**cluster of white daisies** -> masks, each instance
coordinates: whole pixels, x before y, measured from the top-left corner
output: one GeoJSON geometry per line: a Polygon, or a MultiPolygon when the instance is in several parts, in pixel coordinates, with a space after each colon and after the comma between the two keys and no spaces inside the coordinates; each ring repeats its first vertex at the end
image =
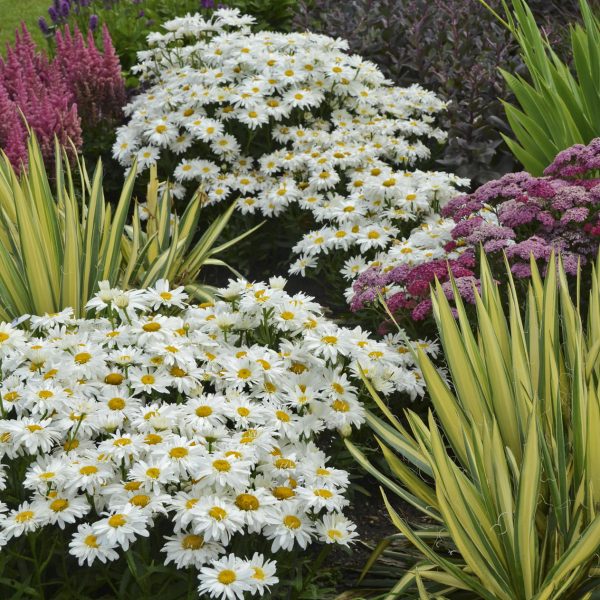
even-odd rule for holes
{"type": "MultiPolygon", "coordinates": [[[[199,571],[199,592],[229,600],[262,592],[277,582],[275,562],[258,553],[246,558],[235,555],[235,542],[240,536],[257,535],[270,544],[273,552],[304,548],[313,541],[346,545],[356,536],[354,525],[343,514],[348,475],[328,463],[328,457],[314,443],[315,436],[326,429],[338,429],[344,434],[365,420],[358,398],[359,365],[380,391],[420,393],[423,385],[407,348],[388,340],[376,341],[363,331],[341,328],[323,318],[319,306],[308,296],[284,292],[285,279],[273,278],[268,284],[231,281],[214,303],[188,305],[183,288],[171,289],[165,280],[150,289],[124,292],[103,284],[88,306],[91,318],[75,319],[70,308],[56,315],[26,316],[17,323],[0,325],[0,418],[1,488],[5,489],[24,462],[27,466],[21,485],[29,497],[16,507],[0,503],[0,543],[47,526],[74,527],[69,551],[81,564],[114,560],[140,537],[147,537],[159,518],[173,529],[164,539],[165,562],[180,568],[193,567],[199,571]]],[[[422,341],[420,345],[433,354],[435,345],[422,341]]]]}
{"type": "Polygon", "coordinates": [[[418,137],[444,139],[445,134],[432,125],[433,115],[445,106],[435,95],[417,86],[404,89],[392,86],[374,64],[346,53],[347,42],[309,33],[251,32],[252,17],[241,15],[237,10],[219,9],[209,18],[190,15],[164,23],[167,33],[148,36],[153,49],[138,53],[140,62],[135,68],[149,87],[124,109],[130,121],[118,130],[113,155],[128,168],[136,160],[140,171],[158,162],[162,155],[177,156],[175,196],[185,194],[184,183],[201,182],[211,202],[240,197],[240,210],[278,216],[292,201],[310,209],[346,181],[355,169],[363,165],[411,164],[430,153],[418,137]]]}
{"type": "Polygon", "coordinates": [[[176,160],[174,193],[184,195],[186,183],[202,184],[211,202],[239,198],[238,207],[244,212],[260,212],[271,217],[281,214],[292,202],[311,212],[322,227],[305,235],[294,249],[298,256],[289,269],[291,274],[303,274],[318,264],[319,254],[355,252],[343,268],[343,275],[350,280],[373,264],[408,262],[413,265],[443,253],[436,210],[456,194],[456,188],[469,182],[447,173],[407,170],[419,159],[427,158],[430,152],[420,137],[442,141],[446,135],[432,124],[435,114],[446,107],[434,94],[419,87],[395,88],[374,64],[348,53],[346,41],[309,33],[251,32],[254,19],[231,9],[219,9],[210,17],[191,15],[164,23],[165,32],[150,35],[151,50],[140,52],[137,70],[150,87],[125,108],[130,121],[118,131],[113,154],[128,168],[135,159],[141,171],[167,155],[176,160]]]}

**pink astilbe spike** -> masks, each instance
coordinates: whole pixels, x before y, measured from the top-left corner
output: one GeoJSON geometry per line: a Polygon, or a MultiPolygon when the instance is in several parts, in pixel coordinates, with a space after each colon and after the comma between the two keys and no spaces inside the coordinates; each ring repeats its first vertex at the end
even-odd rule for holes
{"type": "Polygon", "coordinates": [[[15,167],[19,168],[26,159],[26,147],[27,131],[19,110],[37,137],[45,160],[51,164],[54,151],[54,138],[70,149],[70,141],[79,149],[82,144],[82,128],[94,128],[101,124],[111,127],[122,117],[122,108],[126,100],[125,86],[119,61],[106,26],[102,31],[103,53],[96,46],[91,30],[86,39],[77,27],[73,32],[67,27],[56,34],[56,56],[51,62],[44,53],[38,51],[26,27],[22,25],[16,33],[14,46],[7,46],[6,59],[0,58],[0,113],[3,117],[0,126],[0,146],[7,154],[15,167]]]}
{"type": "MultiPolygon", "coordinates": [[[[6,60],[0,59],[0,82],[9,99],[21,112],[38,139],[44,158],[48,163],[52,163],[55,135],[62,144],[67,145],[70,139],[77,148],[82,145],[81,125],[74,96],[57,65],[48,61],[47,57],[37,50],[26,27],[22,24],[21,32],[17,31],[14,46],[7,47],[6,60]]],[[[0,135],[0,145],[11,158],[15,167],[20,168],[21,151],[12,149],[21,147],[17,140],[24,129],[17,129],[18,133],[0,135]]]]}
{"type": "Polygon", "coordinates": [[[22,164],[26,164],[27,160],[27,151],[26,144],[27,132],[17,106],[10,98],[8,92],[0,81],[0,114],[2,117],[0,120],[0,146],[4,151],[8,157],[12,165],[17,169],[22,164]]]}
{"type": "Polygon", "coordinates": [[[96,47],[92,31],[88,31],[87,42],[79,29],[75,27],[72,35],[68,25],[63,32],[58,32],[56,38],[57,48],[55,61],[59,66],[76,100],[84,127],[94,127],[101,123],[113,123],[120,119],[126,98],[124,81],[122,76],[120,63],[115,51],[107,27],[103,27],[103,53],[96,47]]]}

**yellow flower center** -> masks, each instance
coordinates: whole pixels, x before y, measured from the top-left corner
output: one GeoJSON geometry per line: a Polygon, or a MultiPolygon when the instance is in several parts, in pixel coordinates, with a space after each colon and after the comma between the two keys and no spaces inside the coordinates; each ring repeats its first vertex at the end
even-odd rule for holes
{"type": "Polygon", "coordinates": [[[226,569],[219,573],[217,578],[219,582],[223,585],[230,585],[236,581],[236,575],[234,571],[226,569]]]}
{"type": "Polygon", "coordinates": [[[221,507],[215,506],[208,511],[209,516],[215,520],[218,521],[222,521],[227,515],[227,511],[221,507]]]}
{"type": "Polygon", "coordinates": [[[95,535],[91,534],[87,536],[86,536],[84,540],[85,545],[86,545],[91,548],[98,548],[97,538],[95,535]]]}
{"type": "Polygon", "coordinates": [[[79,444],[79,440],[75,439],[71,440],[67,440],[63,445],[64,450],[68,452],[77,448],[78,448],[79,444]]]}
{"type": "Polygon", "coordinates": [[[161,327],[160,323],[153,321],[143,325],[142,329],[147,332],[155,332],[161,329],[161,327]]]}
{"type": "Polygon", "coordinates": [[[161,443],[163,439],[160,435],[150,433],[152,434],[149,434],[145,437],[144,442],[149,445],[155,445],[161,443]]]}
{"type": "Polygon", "coordinates": [[[108,519],[108,525],[113,528],[117,528],[121,527],[125,525],[127,521],[125,515],[121,514],[115,514],[108,519]]]}
{"type": "Polygon", "coordinates": [[[151,385],[155,383],[155,378],[153,375],[147,374],[142,376],[140,380],[142,384],[147,385],[151,385]]]}
{"type": "Polygon", "coordinates": [[[212,415],[213,411],[213,409],[209,406],[203,405],[205,406],[200,406],[195,410],[195,414],[199,417],[203,418],[212,415]]]}
{"type": "Polygon", "coordinates": [[[244,493],[237,496],[235,503],[238,508],[245,511],[254,511],[258,509],[260,505],[259,500],[253,495],[244,493]]]}
{"type": "Polygon", "coordinates": [[[183,447],[173,447],[169,452],[170,457],[173,458],[179,459],[184,457],[188,455],[189,454],[189,450],[187,448],[183,447]]]}
{"type": "Polygon", "coordinates": [[[245,368],[243,368],[238,371],[237,376],[241,379],[245,380],[249,378],[252,374],[250,370],[245,368]]]}
{"type": "Polygon", "coordinates": [[[288,499],[295,496],[295,492],[292,488],[285,486],[277,486],[272,491],[273,496],[280,500],[288,499]]]}
{"type": "Polygon", "coordinates": [[[123,374],[117,373],[109,373],[105,378],[104,380],[106,384],[113,385],[119,385],[123,382],[124,378],[123,374]]]}
{"type": "Polygon", "coordinates": [[[162,292],[159,294],[162,299],[166,301],[167,301],[171,300],[173,296],[172,293],[168,292],[164,291],[166,292],[162,292]]]}
{"type": "Polygon", "coordinates": [[[274,463],[276,468],[281,469],[292,469],[296,467],[296,464],[293,460],[284,458],[279,458],[274,463]]]}
{"type": "Polygon", "coordinates": [[[277,419],[281,421],[282,422],[289,422],[290,420],[290,416],[286,413],[283,411],[278,410],[275,414],[276,414],[277,419]]]}
{"type": "Polygon", "coordinates": [[[79,471],[82,475],[86,476],[94,474],[98,472],[98,468],[96,466],[92,465],[86,465],[88,466],[81,467],[79,471]]]}
{"type": "Polygon", "coordinates": [[[333,493],[329,490],[325,489],[317,489],[315,490],[314,491],[314,495],[325,499],[329,499],[333,497],[333,493]]]}
{"type": "Polygon", "coordinates": [[[337,412],[341,412],[345,413],[349,411],[350,409],[349,403],[343,400],[338,399],[334,401],[331,405],[332,409],[337,412]]]}
{"type": "Polygon", "coordinates": [[[213,466],[217,471],[222,472],[229,472],[231,469],[231,465],[228,460],[221,459],[219,459],[212,462],[213,466]]]}
{"type": "Polygon", "coordinates": [[[283,520],[283,524],[289,529],[290,529],[294,530],[300,528],[302,523],[301,522],[299,518],[293,515],[286,515],[283,520]]]}
{"type": "Polygon", "coordinates": [[[4,332],[0,332],[0,343],[4,342],[8,340],[10,336],[6,333],[4,332]]]}
{"type": "Polygon", "coordinates": [[[40,390],[42,391],[38,392],[38,397],[41,399],[48,399],[54,396],[54,394],[52,391],[48,390],[40,390]]]}
{"type": "Polygon", "coordinates": [[[321,341],[329,345],[332,345],[337,343],[338,339],[336,336],[332,336],[328,335],[321,338],[321,341]]]}
{"type": "Polygon", "coordinates": [[[175,366],[170,369],[170,372],[171,376],[176,377],[184,377],[188,374],[187,373],[186,371],[176,366],[175,366]]]}
{"type": "Polygon", "coordinates": [[[240,407],[237,409],[237,413],[241,416],[243,417],[247,417],[250,413],[250,411],[248,408],[244,407],[240,407]]]}
{"type": "Polygon", "coordinates": [[[55,512],[60,512],[66,509],[69,505],[69,501],[65,499],[56,499],[49,505],[50,509],[55,512]]]}
{"type": "Polygon", "coordinates": [[[139,481],[131,481],[124,484],[123,487],[126,491],[135,491],[139,490],[143,482],[139,481]]]}
{"type": "Polygon", "coordinates": [[[307,370],[307,368],[304,364],[296,362],[295,362],[291,365],[290,369],[293,373],[297,374],[301,374],[307,370]]]}
{"type": "Polygon", "coordinates": [[[160,475],[160,469],[155,467],[150,467],[152,468],[147,469],[146,474],[149,478],[154,479],[158,479],[160,475]]]}
{"type": "Polygon", "coordinates": [[[126,405],[126,404],[124,399],[119,397],[114,397],[109,400],[107,404],[109,408],[110,409],[115,411],[122,410],[126,405]]]}
{"type": "Polygon", "coordinates": [[[74,356],[74,361],[79,364],[83,365],[90,361],[92,357],[92,355],[86,352],[81,352],[83,353],[79,353],[74,356]]]}
{"type": "Polygon", "coordinates": [[[23,511],[19,513],[15,516],[15,521],[18,523],[24,523],[29,521],[34,518],[35,514],[33,511],[32,511],[26,510],[28,511],[23,511]]]}
{"type": "Polygon", "coordinates": [[[182,540],[181,545],[183,549],[188,550],[197,550],[202,548],[204,544],[204,539],[201,535],[190,534],[185,536],[182,540]]]}
{"type": "Polygon", "coordinates": [[[132,505],[140,507],[145,507],[149,504],[150,500],[150,496],[143,494],[138,494],[131,497],[129,501],[132,505]]]}

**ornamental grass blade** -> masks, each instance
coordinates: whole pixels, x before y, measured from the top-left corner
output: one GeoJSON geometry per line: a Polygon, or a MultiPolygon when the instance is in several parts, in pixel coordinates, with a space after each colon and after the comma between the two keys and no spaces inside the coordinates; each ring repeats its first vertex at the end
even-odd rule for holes
{"type": "Polygon", "coordinates": [[[567,550],[559,559],[543,581],[540,591],[536,597],[536,600],[549,600],[550,598],[557,597],[552,595],[554,591],[558,588],[562,580],[566,578],[575,569],[579,568],[586,563],[597,553],[598,547],[600,547],[600,514],[584,529],[580,536],[567,550]]]}
{"type": "Polygon", "coordinates": [[[401,460],[396,456],[392,450],[376,437],[376,440],[381,449],[388,466],[397,479],[403,482],[413,495],[420,499],[424,506],[432,508],[439,512],[438,504],[435,490],[425,483],[423,479],[413,471],[401,460]]]}
{"type": "MultiPolygon", "coordinates": [[[[454,396],[447,385],[442,379],[439,373],[424,352],[419,347],[419,366],[423,374],[433,405],[454,450],[463,464],[466,464],[467,458],[463,432],[468,428],[468,424],[454,396]]],[[[445,344],[446,353],[452,352],[452,348],[447,349],[445,344]]]]}
{"type": "Polygon", "coordinates": [[[393,523],[414,546],[418,548],[421,552],[429,561],[453,576],[458,580],[468,589],[475,591],[485,600],[499,600],[489,591],[474,577],[464,571],[451,561],[442,557],[434,551],[425,543],[418,536],[398,514],[391,505],[383,488],[381,492],[387,509],[393,523]]]}
{"type": "Polygon", "coordinates": [[[82,250],[79,229],[79,216],[77,208],[77,201],[69,195],[65,193],[64,200],[64,250],[61,289],[61,306],[72,306],[76,316],[82,316],[82,311],[85,302],[82,303],[82,285],[80,263],[82,254],[82,250]]]}
{"type": "Polygon", "coordinates": [[[403,434],[394,429],[371,412],[366,410],[366,419],[369,426],[377,436],[383,439],[386,443],[394,448],[396,452],[402,456],[420,471],[430,477],[434,474],[428,463],[426,458],[418,446],[407,431],[403,434]]]}
{"type": "Polygon", "coordinates": [[[406,490],[384,474],[371,463],[360,449],[347,439],[343,440],[347,448],[351,454],[364,470],[369,473],[399,497],[406,502],[418,509],[431,518],[439,521],[439,515],[420,499],[409,491],[406,490]]]}
{"type": "Polygon", "coordinates": [[[515,542],[516,553],[514,566],[518,571],[523,588],[524,598],[532,598],[537,580],[538,559],[537,548],[536,515],[541,474],[541,465],[539,457],[538,425],[535,415],[535,406],[529,419],[529,421],[521,470],[518,487],[515,520],[516,544],[515,542]]]}
{"type": "MultiPolygon", "coordinates": [[[[453,378],[454,386],[459,402],[452,400],[456,413],[467,411],[474,415],[477,420],[481,420],[485,411],[485,407],[490,408],[490,402],[484,391],[490,387],[480,383],[485,380],[485,374],[481,370],[482,362],[479,355],[475,361],[470,360],[470,355],[481,354],[472,346],[467,350],[448,301],[440,283],[436,281],[435,290],[432,294],[433,309],[448,366],[453,378]]],[[[419,365],[423,356],[424,364],[428,365],[428,372],[431,373],[431,361],[425,358],[424,354],[419,348],[419,365]]]]}
{"type": "Polygon", "coordinates": [[[83,237],[83,264],[81,265],[82,293],[84,304],[91,298],[96,288],[99,277],[100,266],[99,261],[99,254],[103,230],[104,216],[104,202],[102,186],[102,164],[99,160],[92,179],[87,208],[83,237]]]}
{"type": "Polygon", "coordinates": [[[124,234],[125,225],[127,220],[137,169],[136,163],[134,162],[131,171],[125,180],[113,218],[109,228],[107,247],[103,254],[102,259],[103,268],[100,279],[109,281],[111,286],[116,284],[120,270],[122,258],[122,241],[124,234]]]}
{"type": "Polygon", "coordinates": [[[18,245],[18,251],[22,261],[22,267],[30,294],[31,302],[31,310],[37,314],[51,313],[56,312],[59,305],[57,279],[53,279],[53,274],[49,264],[49,255],[57,250],[52,247],[47,247],[44,242],[44,237],[40,233],[40,224],[36,214],[36,208],[25,196],[13,171],[11,184],[14,190],[17,209],[16,215],[17,219],[16,224],[19,234],[18,245]]]}

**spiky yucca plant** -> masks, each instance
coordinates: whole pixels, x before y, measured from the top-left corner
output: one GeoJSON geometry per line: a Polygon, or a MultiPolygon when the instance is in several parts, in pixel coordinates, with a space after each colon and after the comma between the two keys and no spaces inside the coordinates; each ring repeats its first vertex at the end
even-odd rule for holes
{"type": "Polygon", "coordinates": [[[486,600],[580,600],[592,597],[592,591],[600,587],[597,552],[600,548],[600,344],[600,260],[593,272],[585,327],[581,319],[579,284],[574,301],[563,270],[553,257],[544,282],[534,263],[527,298],[519,298],[508,270],[508,310],[504,310],[500,292],[483,255],[481,272],[482,290],[476,297],[477,324],[470,323],[458,293],[453,297],[459,314],[457,320],[439,284],[432,294],[435,316],[452,383],[446,381],[423,352],[417,354],[433,407],[425,420],[412,411],[406,411],[407,427],[394,416],[369,384],[370,392],[387,419],[369,413],[368,420],[390,468],[391,476],[378,471],[352,442],[346,442],[354,456],[391,491],[417,509],[430,525],[414,528],[393,507],[393,501],[385,497],[390,516],[402,535],[418,549],[424,559],[400,578],[388,598],[410,597],[429,598],[428,586],[436,590],[436,598],[457,593],[462,598],[482,598],[486,600]],[[445,552],[439,546],[440,539],[454,551],[445,552]]]}
{"type": "Polygon", "coordinates": [[[90,179],[84,163],[78,159],[79,186],[75,186],[73,172],[63,150],[56,144],[54,182],[50,181],[37,140],[33,134],[28,141],[28,169],[19,175],[4,153],[0,158],[0,320],[10,320],[25,314],[54,313],[71,306],[77,316],[83,316],[86,303],[96,291],[98,281],[105,280],[123,289],[149,286],[164,277],[174,284],[184,285],[189,293],[200,298],[209,298],[214,288],[198,283],[199,272],[206,265],[229,266],[215,256],[251,233],[255,228],[218,246],[216,242],[232,215],[233,207],[223,212],[198,236],[198,229],[201,210],[206,197],[201,191],[195,194],[181,218],[171,213],[172,204],[167,185],[161,194],[155,171],[151,174],[147,199],[150,216],[146,224],[142,223],[136,205],[131,226],[127,226],[135,177],[135,167],[126,178],[116,208],[105,200],[102,185],[102,166],[99,161],[90,179]]]}

